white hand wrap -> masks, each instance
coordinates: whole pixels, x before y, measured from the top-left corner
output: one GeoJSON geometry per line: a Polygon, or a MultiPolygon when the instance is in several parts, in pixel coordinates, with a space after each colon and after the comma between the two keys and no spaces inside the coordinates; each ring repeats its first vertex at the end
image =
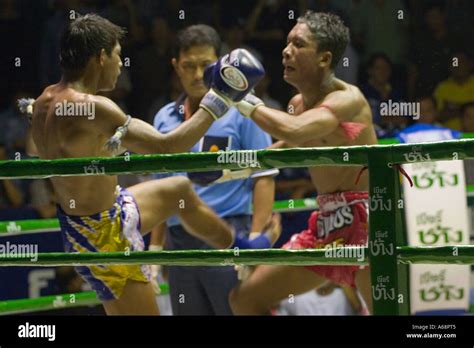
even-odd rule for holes
{"type": "Polygon", "coordinates": [[[219,94],[212,89],[206,94],[201,101],[199,106],[205,110],[216,120],[217,120],[223,116],[227,113],[230,107],[233,104],[231,100],[219,94]]]}
{"type": "Polygon", "coordinates": [[[126,149],[121,148],[121,143],[122,143],[121,139],[126,135],[128,131],[128,127],[131,121],[131,116],[127,114],[127,118],[126,121],[124,125],[117,128],[114,135],[110,138],[109,138],[105,144],[106,149],[114,154],[123,153],[126,149]]]}
{"type": "Polygon", "coordinates": [[[263,101],[259,98],[252,94],[247,94],[244,98],[244,99],[237,103],[236,106],[241,114],[246,117],[250,118],[257,107],[260,106],[265,105],[263,101]]]}

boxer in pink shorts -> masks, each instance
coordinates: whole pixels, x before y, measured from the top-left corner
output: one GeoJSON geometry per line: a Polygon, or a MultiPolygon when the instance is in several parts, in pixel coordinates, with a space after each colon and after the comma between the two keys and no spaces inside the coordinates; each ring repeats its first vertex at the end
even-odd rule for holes
{"type": "MultiPolygon", "coordinates": [[[[290,100],[287,113],[267,107],[257,97],[249,95],[236,105],[244,116],[250,117],[256,124],[279,141],[271,148],[304,147],[333,147],[376,144],[377,140],[373,124],[371,109],[366,99],[357,87],[338,79],[334,75],[334,68],[342,57],[349,40],[349,30],[335,14],[308,12],[299,19],[288,35],[286,46],[283,50],[284,79],[300,92],[290,100]]],[[[320,211],[314,212],[309,221],[308,229],[292,237],[285,247],[291,249],[334,247],[338,245],[367,245],[367,221],[368,177],[360,166],[342,166],[326,165],[308,168],[318,196],[320,211]]],[[[272,309],[284,300],[320,287],[329,281],[356,286],[371,310],[371,293],[370,272],[368,267],[362,268],[351,266],[307,266],[260,265],[230,293],[229,301],[234,314],[270,314],[272,309]]]]}
{"type": "MultiPolygon", "coordinates": [[[[367,244],[368,232],[368,196],[367,192],[344,192],[340,193],[320,195],[316,198],[320,209],[312,213],[308,221],[308,228],[300,233],[293,235],[291,239],[282,247],[285,249],[303,249],[336,247],[340,245],[363,245],[367,244]]],[[[355,272],[362,268],[358,266],[319,266],[306,266],[305,268],[317,273],[329,280],[337,284],[355,286],[355,272]]]]}

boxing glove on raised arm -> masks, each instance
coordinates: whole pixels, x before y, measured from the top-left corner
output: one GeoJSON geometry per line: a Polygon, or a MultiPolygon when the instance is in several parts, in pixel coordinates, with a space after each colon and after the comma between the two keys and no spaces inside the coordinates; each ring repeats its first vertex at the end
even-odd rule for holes
{"type": "Polygon", "coordinates": [[[244,98],[263,77],[265,73],[263,66],[251,53],[244,49],[236,49],[222,57],[216,62],[207,67],[204,74],[204,82],[210,88],[209,92],[205,95],[200,104],[200,107],[206,110],[216,119],[222,117],[234,103],[238,102],[244,98]]]}

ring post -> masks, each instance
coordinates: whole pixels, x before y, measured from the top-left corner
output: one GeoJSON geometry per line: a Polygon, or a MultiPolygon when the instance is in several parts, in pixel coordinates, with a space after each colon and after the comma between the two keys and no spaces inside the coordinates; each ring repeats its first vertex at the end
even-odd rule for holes
{"type": "Polygon", "coordinates": [[[369,177],[369,239],[368,248],[371,277],[371,285],[373,305],[373,311],[375,315],[408,315],[408,288],[406,283],[399,278],[397,260],[397,242],[400,242],[401,229],[403,229],[400,206],[400,187],[398,170],[392,167],[392,149],[373,147],[368,155],[369,177]]]}
{"type": "MultiPolygon", "coordinates": [[[[400,256],[400,246],[408,246],[408,238],[406,228],[405,211],[404,200],[403,203],[403,208],[398,209],[398,204],[396,209],[397,219],[397,223],[395,226],[396,244],[397,248],[396,249],[398,269],[398,282],[399,290],[398,294],[402,296],[402,302],[398,303],[400,312],[398,313],[401,315],[410,315],[411,311],[410,297],[409,268],[409,264],[399,262],[400,256]]],[[[401,197],[401,185],[399,180],[397,180],[395,186],[396,195],[395,197],[395,201],[400,201],[401,197]]],[[[395,171],[397,178],[401,176],[395,171]]]]}

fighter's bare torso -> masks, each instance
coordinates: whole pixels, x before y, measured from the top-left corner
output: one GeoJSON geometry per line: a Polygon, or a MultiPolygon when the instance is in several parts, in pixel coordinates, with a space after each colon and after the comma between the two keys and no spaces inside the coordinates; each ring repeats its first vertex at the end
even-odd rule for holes
{"type": "MultiPolygon", "coordinates": [[[[65,101],[73,103],[95,103],[97,96],[79,92],[60,83],[46,88],[35,103],[32,125],[32,135],[37,148],[38,154],[41,159],[73,158],[84,157],[112,157],[104,148],[107,137],[99,132],[95,126],[95,118],[100,116],[89,117],[77,116],[56,116],[56,105],[65,101]]],[[[117,183],[117,176],[93,176],[55,177],[51,178],[60,205],[67,214],[83,216],[103,211],[112,207],[115,200],[114,194],[117,183]]]]}
{"type": "MultiPolygon", "coordinates": [[[[367,126],[355,140],[349,140],[340,126],[333,132],[321,138],[316,138],[299,145],[303,147],[326,147],[341,146],[364,145],[376,144],[377,141],[372,122],[372,116],[370,107],[361,93],[357,88],[340,80],[335,80],[336,91],[343,96],[345,95],[359,102],[354,107],[354,115],[335,115],[342,121],[354,122],[363,124],[367,126]]],[[[355,183],[357,176],[361,169],[361,166],[318,166],[309,168],[313,183],[319,194],[347,191],[364,191],[368,190],[368,177],[366,173],[361,177],[358,184],[355,183]]],[[[331,92],[315,104],[311,106],[305,106],[301,94],[296,95],[290,102],[293,107],[293,114],[296,116],[312,108],[317,108],[322,105],[331,106],[330,100],[334,92],[331,92]]]]}

